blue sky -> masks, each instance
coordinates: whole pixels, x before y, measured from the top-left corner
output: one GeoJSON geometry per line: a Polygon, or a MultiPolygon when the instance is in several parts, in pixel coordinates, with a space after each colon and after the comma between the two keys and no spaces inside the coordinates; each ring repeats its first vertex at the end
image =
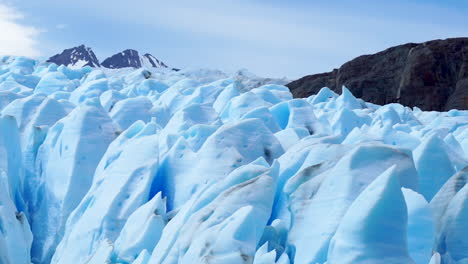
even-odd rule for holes
{"type": "Polygon", "coordinates": [[[101,60],[126,48],[132,48],[151,53],[173,67],[186,68],[215,68],[230,72],[244,67],[261,76],[297,78],[308,74],[328,71],[359,55],[373,53],[394,45],[410,42],[419,42],[440,38],[468,36],[468,1],[454,0],[437,1],[433,0],[354,1],[322,0],[281,0],[165,0],[86,0],[76,1],[54,0],[0,0],[0,54],[11,54],[45,58],[66,48],[82,44],[91,46],[101,60]]]}

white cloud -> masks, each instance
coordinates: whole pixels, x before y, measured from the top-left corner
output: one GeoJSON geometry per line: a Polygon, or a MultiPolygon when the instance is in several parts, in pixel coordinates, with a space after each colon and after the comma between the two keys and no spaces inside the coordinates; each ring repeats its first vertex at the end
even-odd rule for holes
{"type": "Polygon", "coordinates": [[[37,28],[21,24],[20,20],[24,18],[22,14],[13,8],[0,3],[0,55],[7,55],[24,56],[35,57],[41,55],[37,47],[37,38],[40,32],[37,28]]]}

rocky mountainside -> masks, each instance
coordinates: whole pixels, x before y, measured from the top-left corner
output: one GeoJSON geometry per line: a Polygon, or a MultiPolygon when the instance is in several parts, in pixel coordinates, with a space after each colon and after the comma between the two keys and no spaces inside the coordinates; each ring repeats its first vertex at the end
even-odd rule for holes
{"type": "Polygon", "coordinates": [[[70,67],[85,67],[83,66],[99,67],[100,65],[99,61],[96,56],[92,49],[83,45],[72,48],[66,49],[61,53],[55,55],[49,58],[46,62],[51,62],[60,65],[64,65],[70,67]]]}
{"type": "Polygon", "coordinates": [[[395,102],[408,106],[416,106],[424,110],[433,110],[440,111],[454,109],[468,109],[468,38],[452,38],[450,39],[429,41],[424,43],[410,43],[390,48],[376,54],[360,56],[346,63],[339,68],[330,72],[306,76],[287,85],[295,97],[307,97],[318,92],[321,88],[326,86],[335,91],[341,92],[343,84],[356,96],[370,102],[382,105],[395,102]]]}
{"type": "Polygon", "coordinates": [[[127,49],[110,57],[106,59],[102,62],[102,66],[108,68],[115,69],[129,67],[138,68],[145,67],[164,68],[168,67],[161,61],[160,61],[152,55],[147,53],[142,56],[141,57],[137,50],[127,49]]]}
{"type": "Polygon", "coordinates": [[[167,68],[168,66],[163,62],[159,60],[155,57],[152,55],[148,53],[147,53],[140,57],[141,63],[142,65],[147,67],[162,68],[167,68]]]}
{"type": "Polygon", "coordinates": [[[121,68],[128,67],[139,68],[142,66],[139,54],[136,50],[128,49],[127,49],[108,58],[103,61],[102,64],[103,67],[115,69],[116,68],[121,68]]]}

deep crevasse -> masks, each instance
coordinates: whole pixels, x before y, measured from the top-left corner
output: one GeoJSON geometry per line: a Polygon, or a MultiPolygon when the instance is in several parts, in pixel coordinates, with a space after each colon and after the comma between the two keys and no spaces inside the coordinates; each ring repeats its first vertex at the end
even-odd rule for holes
{"type": "Polygon", "coordinates": [[[43,63],[20,57],[0,57],[0,263],[138,263],[142,264],[177,263],[253,263],[257,264],[320,263],[427,263],[460,264],[468,262],[468,161],[468,112],[453,110],[445,113],[425,112],[395,104],[377,106],[355,98],[345,87],[341,96],[324,87],[317,95],[302,99],[293,99],[287,88],[243,72],[228,76],[218,71],[198,70],[175,72],[163,69],[137,69],[106,70],[89,68],[75,69],[43,63]]]}

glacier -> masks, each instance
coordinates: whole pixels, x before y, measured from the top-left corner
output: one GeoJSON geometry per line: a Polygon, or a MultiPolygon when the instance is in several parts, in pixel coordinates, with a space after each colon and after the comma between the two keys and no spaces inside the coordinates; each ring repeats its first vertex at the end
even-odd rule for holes
{"type": "Polygon", "coordinates": [[[293,98],[283,79],[264,79],[244,70],[228,74],[217,70],[197,69],[174,71],[163,68],[119,69],[66,67],[22,57],[2,56],[0,60],[0,264],[83,264],[87,263],[142,264],[210,263],[289,264],[401,263],[410,264],[467,264],[468,257],[468,111],[426,112],[396,104],[378,106],[357,98],[344,86],[340,95],[325,87],[317,94],[303,99],[293,98]]]}

